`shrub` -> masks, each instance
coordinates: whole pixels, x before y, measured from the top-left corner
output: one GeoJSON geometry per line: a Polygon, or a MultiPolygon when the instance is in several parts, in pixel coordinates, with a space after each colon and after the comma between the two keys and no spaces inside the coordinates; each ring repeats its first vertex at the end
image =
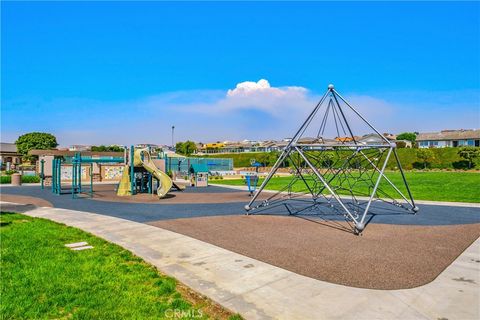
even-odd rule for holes
{"type": "Polygon", "coordinates": [[[40,181],[40,177],[38,176],[22,176],[22,183],[39,183],[40,181]]]}
{"type": "MultiPolygon", "coordinates": [[[[40,181],[40,177],[38,176],[22,176],[22,183],[39,183],[40,181]]],[[[10,184],[11,182],[11,176],[9,175],[2,175],[0,178],[0,184],[10,184]]]]}
{"type": "Polygon", "coordinates": [[[400,141],[396,142],[397,149],[398,148],[406,148],[406,142],[403,141],[400,141]]]}
{"type": "Polygon", "coordinates": [[[423,164],[425,170],[428,167],[426,166],[430,167],[430,162],[434,160],[435,158],[435,156],[432,150],[431,149],[427,149],[423,148],[425,149],[418,149],[417,152],[417,157],[423,164]]]}
{"type": "Polygon", "coordinates": [[[471,163],[467,160],[462,160],[453,162],[452,163],[453,168],[457,169],[461,169],[465,170],[470,169],[474,167],[475,167],[475,163],[471,163]]]}
{"type": "Polygon", "coordinates": [[[463,147],[458,151],[458,155],[467,161],[468,166],[468,170],[474,167],[475,165],[474,161],[479,158],[480,158],[480,148],[476,147],[463,147]]]}
{"type": "Polygon", "coordinates": [[[11,182],[11,176],[3,176],[3,174],[0,178],[0,184],[10,184],[11,182]]]}

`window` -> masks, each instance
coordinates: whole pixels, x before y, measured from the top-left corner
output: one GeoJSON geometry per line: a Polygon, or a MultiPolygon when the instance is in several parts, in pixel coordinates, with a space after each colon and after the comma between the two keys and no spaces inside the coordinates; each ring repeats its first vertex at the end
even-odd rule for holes
{"type": "Polygon", "coordinates": [[[467,145],[470,146],[474,146],[474,140],[467,140],[467,145]]]}
{"type": "Polygon", "coordinates": [[[426,147],[427,145],[428,147],[429,142],[430,141],[420,141],[420,146],[426,147]]]}

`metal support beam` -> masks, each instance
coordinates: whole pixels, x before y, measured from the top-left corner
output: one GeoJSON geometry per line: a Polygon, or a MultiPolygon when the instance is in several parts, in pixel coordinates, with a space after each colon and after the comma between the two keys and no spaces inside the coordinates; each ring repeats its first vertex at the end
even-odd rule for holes
{"type": "Polygon", "coordinates": [[[361,232],[364,228],[364,223],[366,215],[367,214],[373,199],[376,195],[377,189],[383,176],[387,164],[393,149],[394,148],[390,148],[388,152],[380,173],[378,177],[373,190],[370,197],[364,212],[361,218],[360,223],[356,226],[359,232],[360,231],[361,232]]]}

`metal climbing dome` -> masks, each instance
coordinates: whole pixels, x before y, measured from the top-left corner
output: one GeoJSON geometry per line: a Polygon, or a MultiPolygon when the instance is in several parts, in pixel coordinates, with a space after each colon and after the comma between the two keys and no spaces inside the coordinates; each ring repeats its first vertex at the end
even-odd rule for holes
{"type": "Polygon", "coordinates": [[[291,215],[316,215],[344,229],[350,230],[357,234],[363,231],[370,218],[376,214],[374,209],[378,207],[378,212],[397,212],[402,209],[415,214],[418,210],[411,193],[396,151],[396,144],[390,141],[376,129],[350,104],[336,91],[333,85],[329,85],[327,90],[313,110],[284,149],[261,185],[245,207],[247,214],[263,212],[267,210],[284,210],[291,215]],[[293,178],[280,180],[285,182],[277,193],[264,191],[279,168],[285,162],[291,167],[293,178]],[[385,172],[388,163],[400,172],[401,179],[388,178],[385,172]],[[263,192],[265,200],[257,200],[263,192]],[[337,222],[345,218],[346,224],[337,222]]]}

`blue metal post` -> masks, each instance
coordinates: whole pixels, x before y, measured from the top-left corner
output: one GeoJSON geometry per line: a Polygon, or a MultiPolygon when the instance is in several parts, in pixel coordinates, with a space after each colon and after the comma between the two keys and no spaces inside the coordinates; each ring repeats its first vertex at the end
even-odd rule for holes
{"type": "Polygon", "coordinates": [[[90,195],[93,199],[93,163],[90,163],[90,195]]]}
{"type": "Polygon", "coordinates": [[[61,172],[61,159],[59,158],[54,159],[54,170],[52,173],[52,180],[53,192],[56,194],[60,194],[61,188],[61,176],[60,178],[61,172]]]}
{"type": "Polygon", "coordinates": [[[40,170],[41,186],[42,191],[44,188],[44,165],[45,161],[42,159],[40,162],[40,170]]]}
{"type": "Polygon", "coordinates": [[[74,158],[72,160],[72,190],[71,188],[72,199],[76,198],[75,197],[76,178],[76,158],[74,155],[74,158]]]}
{"type": "Polygon", "coordinates": [[[55,194],[58,194],[58,164],[58,159],[54,159],[55,163],[54,180],[54,190],[53,190],[55,194]]]}
{"type": "Polygon", "coordinates": [[[135,181],[134,166],[134,147],[133,144],[130,148],[130,172],[131,190],[131,195],[133,195],[135,194],[134,185],[135,181]]]}
{"type": "Polygon", "coordinates": [[[61,184],[61,171],[62,159],[60,158],[58,159],[57,168],[57,194],[61,194],[62,189],[61,184]]]}
{"type": "Polygon", "coordinates": [[[148,193],[150,194],[154,193],[153,192],[152,188],[153,180],[152,174],[149,174],[148,185],[148,193]]]}
{"type": "Polygon", "coordinates": [[[56,169],[56,160],[55,157],[52,161],[52,172],[51,187],[52,193],[55,193],[55,185],[56,173],[55,175],[56,169]]]}
{"type": "Polygon", "coordinates": [[[77,155],[77,160],[78,174],[77,178],[78,186],[78,193],[80,193],[82,192],[81,175],[82,174],[81,169],[81,155],[79,152],[77,155]]]}

